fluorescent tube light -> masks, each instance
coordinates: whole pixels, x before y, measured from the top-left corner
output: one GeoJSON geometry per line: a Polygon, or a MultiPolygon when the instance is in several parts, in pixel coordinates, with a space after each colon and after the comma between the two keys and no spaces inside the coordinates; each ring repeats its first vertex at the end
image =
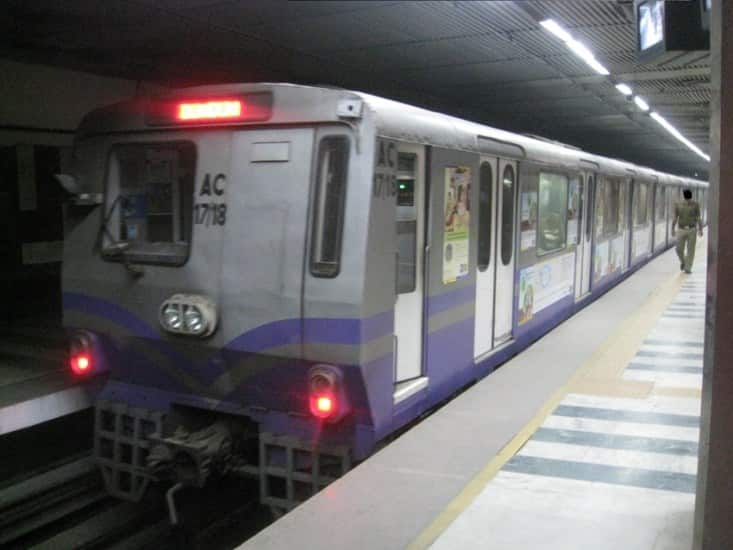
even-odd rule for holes
{"type": "Polygon", "coordinates": [[[540,23],[544,28],[565,42],[568,42],[572,40],[572,36],[558,24],[558,23],[551,19],[547,19],[540,23]]]}
{"type": "Polygon", "coordinates": [[[590,60],[586,60],[586,63],[599,74],[606,76],[610,74],[610,71],[604,66],[594,58],[590,60]]]}
{"type": "Polygon", "coordinates": [[[644,99],[639,96],[635,96],[634,99],[635,104],[643,111],[649,111],[650,107],[649,106],[644,99]]]}
{"type": "Polygon", "coordinates": [[[609,75],[610,73],[594,56],[592,52],[585,46],[576,40],[564,29],[555,21],[551,19],[546,19],[539,24],[567,44],[567,47],[571,50],[596,72],[602,75],[609,75]]]}
{"type": "Polygon", "coordinates": [[[709,162],[711,158],[689,140],[682,135],[676,128],[663,117],[656,112],[652,112],[650,116],[678,140],[702,158],[709,162]]]}
{"type": "MultiPolygon", "coordinates": [[[[610,75],[608,69],[601,64],[590,50],[580,42],[574,39],[571,34],[555,21],[551,18],[540,22],[541,26],[564,42],[569,49],[586,63],[596,72],[601,75],[610,75]]],[[[711,158],[685,137],[665,119],[655,111],[649,115],[677,139],[697,154],[709,162],[711,158]]],[[[650,110],[648,103],[641,96],[634,96],[634,102],[642,111],[646,112],[650,110]]],[[[634,93],[628,85],[622,83],[616,85],[617,90],[626,96],[630,96],[634,93]]]]}

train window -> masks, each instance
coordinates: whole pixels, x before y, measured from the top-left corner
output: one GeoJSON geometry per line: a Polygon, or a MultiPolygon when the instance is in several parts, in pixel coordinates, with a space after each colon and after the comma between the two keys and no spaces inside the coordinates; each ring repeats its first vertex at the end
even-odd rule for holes
{"type": "Polygon", "coordinates": [[[648,199],[648,185],[644,183],[635,183],[636,190],[635,203],[635,218],[634,222],[637,226],[645,224],[647,221],[648,199]]]}
{"type": "Polygon", "coordinates": [[[567,219],[568,207],[568,178],[563,175],[540,172],[539,179],[538,222],[537,255],[541,255],[562,249],[566,246],[567,219]]]}
{"type": "Polygon", "coordinates": [[[509,265],[512,259],[513,253],[514,227],[514,194],[515,174],[512,165],[507,165],[504,170],[502,180],[502,219],[501,224],[502,228],[501,243],[501,257],[503,265],[509,265]]]}
{"type": "Polygon", "coordinates": [[[654,222],[660,221],[663,217],[663,211],[662,194],[663,188],[661,184],[657,183],[654,188],[653,217],[654,222]]]}
{"type": "Polygon", "coordinates": [[[601,237],[604,233],[604,225],[606,213],[606,192],[607,182],[600,180],[597,183],[595,195],[595,219],[596,237],[601,237]]]}
{"type": "Polygon", "coordinates": [[[621,199],[620,182],[616,181],[605,181],[606,201],[605,199],[606,212],[604,220],[604,228],[603,232],[606,236],[618,234],[619,230],[619,223],[622,215],[622,208],[626,201],[621,199]]]}
{"type": "Polygon", "coordinates": [[[479,225],[478,248],[478,270],[482,272],[486,271],[490,263],[491,257],[492,224],[493,194],[493,174],[490,162],[483,162],[480,168],[479,195],[479,225]]]}
{"type": "Polygon", "coordinates": [[[664,186],[658,183],[656,188],[655,207],[655,221],[663,221],[666,216],[666,190],[664,186]]]}
{"type": "Polygon", "coordinates": [[[631,202],[633,193],[632,182],[625,182],[623,181],[618,184],[619,191],[618,206],[618,231],[623,232],[627,225],[627,214],[630,218],[630,223],[633,223],[634,215],[631,202]]]}
{"type": "Polygon", "coordinates": [[[595,190],[594,180],[592,176],[590,176],[587,181],[588,189],[588,218],[586,223],[585,232],[586,241],[590,241],[592,234],[592,225],[591,220],[592,210],[594,202],[595,190]]]}
{"type": "MultiPolygon", "coordinates": [[[[140,263],[151,263],[171,265],[182,265],[188,259],[194,213],[193,197],[196,155],[195,144],[189,142],[141,143],[114,145],[111,151],[107,179],[107,201],[102,230],[104,236],[103,255],[107,260],[140,263]]],[[[218,220],[218,213],[211,212],[211,219],[218,220]]]]}
{"type": "Polygon", "coordinates": [[[397,194],[398,217],[397,226],[398,249],[397,270],[397,292],[401,294],[413,292],[416,288],[417,228],[417,215],[414,198],[414,188],[416,177],[416,154],[398,153],[397,194]]]}
{"type": "Polygon", "coordinates": [[[335,277],[340,271],[340,259],[349,152],[349,142],[346,136],[330,136],[322,138],[319,145],[315,189],[313,225],[312,229],[310,270],[313,275],[319,277],[335,277]]]}
{"type": "Polygon", "coordinates": [[[414,206],[415,163],[416,161],[416,154],[410,154],[400,153],[398,157],[397,192],[397,206],[414,206]]]}
{"type": "Polygon", "coordinates": [[[577,220],[576,228],[577,234],[575,241],[576,244],[580,244],[582,237],[584,216],[583,218],[584,198],[584,180],[581,175],[578,180],[577,195],[577,209],[575,213],[577,220]]]}
{"type": "Polygon", "coordinates": [[[416,287],[416,264],[417,242],[417,220],[410,220],[408,221],[397,221],[397,228],[398,248],[397,257],[397,294],[412,293],[416,287]]]}
{"type": "Polygon", "coordinates": [[[596,236],[608,236],[617,234],[619,230],[619,223],[622,215],[621,208],[624,204],[620,190],[620,182],[604,178],[598,181],[596,193],[596,236]]]}

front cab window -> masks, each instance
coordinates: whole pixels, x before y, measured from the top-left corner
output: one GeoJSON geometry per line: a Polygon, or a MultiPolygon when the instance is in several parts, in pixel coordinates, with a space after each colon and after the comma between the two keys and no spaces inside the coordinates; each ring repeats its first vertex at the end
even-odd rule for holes
{"type": "Polygon", "coordinates": [[[193,196],[196,156],[195,144],[188,142],[148,143],[120,144],[113,146],[110,154],[107,176],[107,197],[102,229],[102,254],[106,260],[169,265],[183,265],[188,258],[191,240],[193,209],[193,196]]]}

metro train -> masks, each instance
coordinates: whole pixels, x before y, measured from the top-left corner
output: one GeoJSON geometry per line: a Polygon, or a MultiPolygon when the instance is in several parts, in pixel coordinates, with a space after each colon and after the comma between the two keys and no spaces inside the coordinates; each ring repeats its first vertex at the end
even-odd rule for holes
{"type": "Polygon", "coordinates": [[[64,322],[71,335],[70,364],[79,377],[106,372],[108,377],[96,405],[95,456],[110,494],[137,501],[149,486],[203,486],[212,476],[247,475],[258,478],[261,502],[286,511],[369,455],[381,442],[470,383],[481,378],[673,244],[672,207],[684,188],[691,188],[705,211],[707,183],[670,175],[535,137],[515,134],[363,93],[290,84],[239,84],[180,89],[95,110],[84,118],[75,137],[72,174],[59,177],[71,194],[62,274],[64,322]]]}

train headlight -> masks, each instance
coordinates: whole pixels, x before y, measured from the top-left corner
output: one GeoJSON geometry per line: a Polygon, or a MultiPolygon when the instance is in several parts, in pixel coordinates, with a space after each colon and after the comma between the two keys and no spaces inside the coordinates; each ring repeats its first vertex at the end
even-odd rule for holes
{"type": "Polygon", "coordinates": [[[171,330],[179,330],[182,326],[181,312],[178,304],[169,304],[164,307],[162,314],[164,327],[171,330]]]}
{"type": "Polygon", "coordinates": [[[194,306],[185,306],[184,315],[185,325],[187,330],[195,334],[201,333],[205,327],[203,316],[200,310],[194,306]]]}
{"type": "Polygon", "coordinates": [[[213,301],[203,296],[197,295],[177,294],[168,299],[161,305],[159,317],[160,324],[166,331],[177,334],[205,337],[210,336],[215,330],[218,322],[216,305],[213,301]]]}

